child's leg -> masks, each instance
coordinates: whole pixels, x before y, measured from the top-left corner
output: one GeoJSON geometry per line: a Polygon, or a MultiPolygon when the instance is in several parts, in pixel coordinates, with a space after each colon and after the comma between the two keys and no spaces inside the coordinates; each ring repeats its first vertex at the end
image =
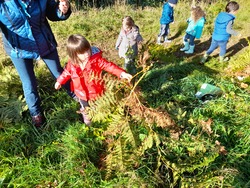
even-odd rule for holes
{"type": "Polygon", "coordinates": [[[79,102],[81,106],[80,111],[80,112],[82,115],[84,123],[88,126],[91,124],[91,120],[88,116],[87,112],[86,111],[86,107],[89,107],[89,103],[87,101],[83,100],[80,99],[79,102]]]}
{"type": "Polygon", "coordinates": [[[189,45],[190,45],[188,50],[184,52],[187,54],[192,54],[194,51],[195,44],[194,43],[195,37],[189,34],[188,33],[189,37],[189,45]]]}
{"type": "Polygon", "coordinates": [[[218,41],[212,39],[212,40],[211,44],[209,48],[206,52],[207,55],[209,55],[217,48],[219,44],[218,45],[218,41]]]}
{"type": "Polygon", "coordinates": [[[167,42],[171,42],[171,40],[168,40],[169,31],[170,29],[169,28],[169,24],[166,24],[165,31],[163,37],[164,35],[164,43],[167,42]]]}
{"type": "Polygon", "coordinates": [[[205,53],[200,63],[202,64],[205,63],[205,62],[210,54],[218,47],[218,41],[217,41],[213,39],[212,40],[212,41],[209,48],[205,53]]]}
{"type": "Polygon", "coordinates": [[[187,32],[183,39],[184,47],[179,50],[181,51],[185,51],[189,50],[189,45],[188,38],[189,40],[189,35],[187,32]]]}
{"type": "Polygon", "coordinates": [[[166,25],[165,24],[161,24],[160,28],[160,32],[157,39],[157,44],[160,44],[161,42],[162,37],[165,35],[165,31],[166,25]]]}
{"type": "Polygon", "coordinates": [[[226,53],[226,51],[227,41],[221,41],[217,44],[220,46],[220,51],[219,56],[220,62],[227,61],[228,61],[228,60],[227,56],[225,59],[224,57],[226,53]]]}
{"type": "Polygon", "coordinates": [[[135,75],[136,74],[135,59],[125,58],[124,69],[129,73],[132,75],[135,75]]]}

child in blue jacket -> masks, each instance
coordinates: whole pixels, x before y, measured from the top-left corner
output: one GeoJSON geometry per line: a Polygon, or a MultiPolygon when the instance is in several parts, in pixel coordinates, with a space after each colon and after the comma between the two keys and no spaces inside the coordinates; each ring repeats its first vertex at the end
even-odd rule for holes
{"type": "Polygon", "coordinates": [[[203,10],[202,10],[200,6],[196,6],[191,8],[191,17],[187,20],[188,24],[188,26],[186,30],[186,33],[183,40],[184,40],[184,47],[179,50],[184,51],[185,51],[186,54],[192,54],[194,51],[195,44],[194,43],[195,38],[199,39],[200,38],[204,27],[205,21],[205,14],[203,10]]]}
{"type": "Polygon", "coordinates": [[[204,55],[200,63],[202,64],[206,61],[208,57],[218,46],[220,47],[220,51],[219,56],[220,62],[228,61],[228,60],[227,56],[226,58],[224,57],[226,53],[226,46],[229,39],[231,35],[239,35],[236,31],[232,29],[233,23],[234,23],[235,15],[239,9],[239,5],[236,1],[232,1],[227,4],[225,10],[227,11],[219,13],[215,21],[213,34],[212,35],[212,40],[211,44],[209,48],[204,55]]]}
{"type": "Polygon", "coordinates": [[[160,27],[160,32],[157,39],[157,44],[161,44],[161,40],[163,36],[164,39],[164,43],[167,42],[171,42],[171,40],[168,40],[169,28],[169,24],[173,22],[174,20],[174,8],[178,2],[178,0],[168,0],[163,6],[162,17],[161,15],[160,22],[161,26],[160,27]]]}

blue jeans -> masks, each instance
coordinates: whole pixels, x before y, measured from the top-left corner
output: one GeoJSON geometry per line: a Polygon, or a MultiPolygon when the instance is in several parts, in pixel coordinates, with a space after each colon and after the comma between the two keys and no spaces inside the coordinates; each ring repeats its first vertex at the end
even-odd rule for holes
{"type": "Polygon", "coordinates": [[[169,33],[169,24],[161,24],[159,36],[158,34],[158,37],[164,37],[168,35],[169,33]]]}
{"type": "Polygon", "coordinates": [[[194,44],[195,36],[191,35],[187,33],[186,34],[184,37],[184,41],[186,42],[190,42],[188,43],[192,46],[194,46],[194,44]]]}
{"type": "MultiPolygon", "coordinates": [[[[37,81],[35,76],[34,67],[34,63],[33,59],[27,59],[15,58],[11,57],[11,59],[18,73],[21,80],[25,99],[29,109],[31,116],[34,116],[39,114],[42,112],[41,107],[41,100],[38,93],[37,86],[37,81]]],[[[60,64],[58,54],[56,49],[55,51],[42,58],[46,65],[49,69],[54,78],[57,78],[62,73],[63,69],[60,64]]],[[[67,91],[69,95],[73,98],[75,95],[70,90],[70,84],[69,82],[63,86],[67,91]]]]}
{"type": "Polygon", "coordinates": [[[211,44],[210,46],[206,53],[209,55],[219,46],[220,47],[220,51],[219,56],[224,56],[226,54],[226,50],[227,42],[229,41],[217,41],[213,39],[212,40],[211,44]]]}

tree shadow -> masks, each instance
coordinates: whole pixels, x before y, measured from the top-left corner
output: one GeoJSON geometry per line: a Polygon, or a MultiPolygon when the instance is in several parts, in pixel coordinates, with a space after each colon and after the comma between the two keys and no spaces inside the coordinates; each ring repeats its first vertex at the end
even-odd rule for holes
{"type": "Polygon", "coordinates": [[[187,24],[183,22],[182,24],[178,25],[178,29],[176,33],[174,35],[169,38],[169,40],[173,40],[179,37],[180,37],[184,30],[186,30],[187,26],[187,24]]]}
{"type": "Polygon", "coordinates": [[[229,48],[227,50],[228,57],[234,56],[236,54],[240,51],[248,46],[249,46],[250,36],[246,37],[248,38],[241,38],[238,43],[235,44],[229,48]]]}
{"type": "MultiPolygon", "coordinates": [[[[193,54],[185,54],[185,53],[180,51],[176,51],[175,54],[178,57],[182,57],[184,53],[187,57],[196,56],[198,54],[199,54],[203,53],[209,49],[211,42],[212,38],[210,38],[206,41],[202,42],[199,41],[201,40],[195,40],[195,49],[193,54]]],[[[248,46],[249,46],[250,36],[246,38],[241,38],[238,43],[235,44],[228,48],[227,51],[228,57],[231,57],[238,53],[238,52],[242,50],[248,46]]],[[[219,56],[219,53],[214,54],[216,55],[210,56],[214,58],[215,58],[219,56]]],[[[216,50],[220,49],[219,48],[215,49],[216,50]]]]}

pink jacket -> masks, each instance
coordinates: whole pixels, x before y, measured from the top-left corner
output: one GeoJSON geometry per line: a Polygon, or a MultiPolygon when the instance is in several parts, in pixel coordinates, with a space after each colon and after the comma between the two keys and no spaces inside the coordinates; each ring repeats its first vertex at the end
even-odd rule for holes
{"type": "Polygon", "coordinates": [[[62,85],[64,84],[70,79],[72,80],[71,85],[71,89],[76,95],[76,96],[85,101],[92,100],[96,99],[98,96],[102,95],[105,90],[105,87],[104,82],[102,78],[102,70],[104,70],[118,77],[120,77],[121,73],[126,71],[121,68],[115,64],[111,62],[109,62],[104,58],[102,56],[102,52],[99,48],[95,47],[91,47],[92,53],[92,55],[86,65],[83,71],[80,67],[80,66],[72,64],[69,60],[64,70],[60,76],[58,77],[57,82],[58,82],[62,85]]]}

